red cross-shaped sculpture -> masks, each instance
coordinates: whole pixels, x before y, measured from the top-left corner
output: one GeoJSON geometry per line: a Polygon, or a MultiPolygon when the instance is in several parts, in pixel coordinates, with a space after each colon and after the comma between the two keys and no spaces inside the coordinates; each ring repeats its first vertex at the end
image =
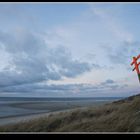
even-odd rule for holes
{"type": "Polygon", "coordinates": [[[135,66],[133,70],[134,71],[135,69],[138,75],[139,81],[140,83],[140,72],[139,68],[140,62],[138,63],[137,61],[140,57],[140,55],[136,56],[138,57],[133,57],[133,62],[132,60],[131,66],[134,65],[135,66]]]}

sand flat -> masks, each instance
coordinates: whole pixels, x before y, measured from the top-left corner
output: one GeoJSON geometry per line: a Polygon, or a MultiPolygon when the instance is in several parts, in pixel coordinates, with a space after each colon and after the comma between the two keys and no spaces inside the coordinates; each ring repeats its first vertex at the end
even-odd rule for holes
{"type": "Polygon", "coordinates": [[[17,101],[11,102],[6,103],[8,104],[2,104],[1,102],[0,113],[0,126],[9,124],[13,124],[15,123],[28,121],[33,119],[46,116],[50,114],[58,113],[62,111],[67,111],[79,108],[82,108],[92,106],[96,106],[111,102],[113,101],[109,100],[105,100],[107,101],[102,100],[98,101],[94,100],[87,100],[79,101],[74,100],[76,101],[21,101],[15,102],[17,101]]]}

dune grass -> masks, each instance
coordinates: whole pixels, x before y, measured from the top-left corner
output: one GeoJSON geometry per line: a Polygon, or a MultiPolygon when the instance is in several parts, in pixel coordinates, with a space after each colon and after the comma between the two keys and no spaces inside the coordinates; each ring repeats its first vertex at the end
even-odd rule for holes
{"type": "Polygon", "coordinates": [[[57,113],[58,114],[53,114],[46,117],[40,117],[42,118],[32,120],[28,122],[19,123],[14,125],[8,125],[1,127],[0,128],[0,132],[140,132],[140,95],[136,95],[138,96],[129,97],[129,98],[104,105],[95,107],[90,107],[82,109],[77,109],[73,111],[57,113]]]}

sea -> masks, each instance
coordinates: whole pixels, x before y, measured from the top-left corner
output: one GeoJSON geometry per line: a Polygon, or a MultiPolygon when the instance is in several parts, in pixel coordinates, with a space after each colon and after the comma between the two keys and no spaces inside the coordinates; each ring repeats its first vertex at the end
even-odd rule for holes
{"type": "Polygon", "coordinates": [[[49,98],[41,98],[23,97],[0,97],[0,119],[5,118],[17,116],[22,116],[26,115],[44,113],[58,111],[70,109],[81,107],[86,107],[90,106],[99,105],[114,101],[122,99],[122,97],[100,97],[78,98],[49,98]]]}

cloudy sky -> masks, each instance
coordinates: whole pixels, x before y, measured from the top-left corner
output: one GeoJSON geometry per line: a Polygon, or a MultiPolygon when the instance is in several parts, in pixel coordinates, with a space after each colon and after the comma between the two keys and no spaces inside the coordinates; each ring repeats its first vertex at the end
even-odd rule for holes
{"type": "Polygon", "coordinates": [[[140,93],[140,86],[136,72],[132,72],[133,67],[130,66],[133,56],[137,56],[140,52],[140,4],[108,3],[61,3],[47,3],[49,4],[41,3],[40,4],[34,3],[28,3],[4,4],[0,4],[0,96],[8,96],[15,97],[13,96],[54,97],[88,97],[129,96],[135,94],[140,93]]]}

